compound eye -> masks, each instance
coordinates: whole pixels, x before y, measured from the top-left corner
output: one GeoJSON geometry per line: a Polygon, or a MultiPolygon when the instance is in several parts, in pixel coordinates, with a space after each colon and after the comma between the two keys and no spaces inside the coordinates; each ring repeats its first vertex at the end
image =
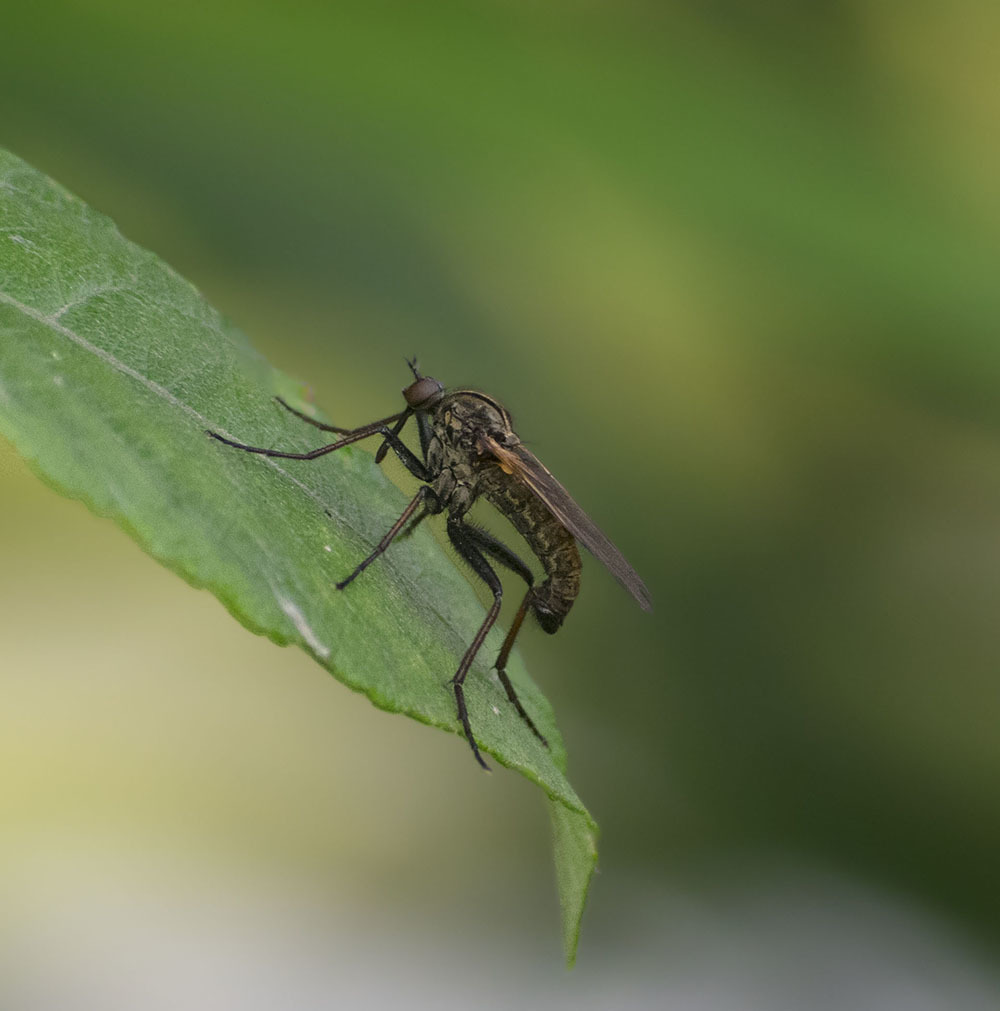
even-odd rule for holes
{"type": "Polygon", "coordinates": [[[427,409],[441,399],[444,391],[443,385],[438,381],[430,377],[422,377],[402,391],[404,397],[409,408],[416,410],[427,409]]]}

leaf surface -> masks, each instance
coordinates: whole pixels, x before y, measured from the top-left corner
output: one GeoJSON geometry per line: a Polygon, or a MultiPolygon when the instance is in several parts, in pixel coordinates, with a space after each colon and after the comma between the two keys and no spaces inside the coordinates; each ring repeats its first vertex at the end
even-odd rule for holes
{"type": "MultiPolygon", "coordinates": [[[[248,443],[299,451],[316,447],[319,433],[274,404],[275,394],[308,412],[298,384],[270,367],[191,285],[153,255],[123,238],[111,221],[18,159],[0,148],[0,430],[49,484],[120,524],[147,552],[193,585],[211,590],[244,626],[283,645],[297,644],[344,684],[367,695],[376,706],[452,732],[459,731],[449,679],[484,613],[467,582],[426,529],[398,543],[344,593],[333,586],[371,550],[403,509],[408,498],[382,474],[368,450],[350,446],[314,463],[270,459],[230,449],[206,437],[206,428],[248,443]]],[[[465,682],[471,721],[482,749],[542,787],[550,801],[567,958],[573,960],[585,896],[596,858],[596,826],[565,777],[565,752],[551,708],[514,655],[508,669],[524,703],[553,747],[544,749],[514,713],[489,665],[499,650],[503,632],[494,628],[465,682]]],[[[373,405],[373,417],[391,412],[397,405],[373,405]]],[[[473,762],[464,741],[455,760],[473,762]]]]}

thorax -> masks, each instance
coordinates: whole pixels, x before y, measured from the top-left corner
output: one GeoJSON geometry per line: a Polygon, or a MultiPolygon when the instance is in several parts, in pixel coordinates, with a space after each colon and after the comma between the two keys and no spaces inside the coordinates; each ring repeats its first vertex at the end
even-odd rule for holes
{"type": "Polygon", "coordinates": [[[462,516],[480,494],[480,477],[485,468],[496,467],[495,458],[483,455],[482,440],[484,435],[502,438],[512,433],[510,417],[504,408],[494,400],[474,391],[459,390],[448,393],[436,407],[430,419],[432,435],[428,448],[428,464],[434,477],[433,488],[442,506],[453,516],[462,516]]]}

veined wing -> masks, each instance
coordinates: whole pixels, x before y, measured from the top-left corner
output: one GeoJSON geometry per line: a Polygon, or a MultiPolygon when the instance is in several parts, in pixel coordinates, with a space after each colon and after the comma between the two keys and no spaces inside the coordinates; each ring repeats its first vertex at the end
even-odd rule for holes
{"type": "Polygon", "coordinates": [[[648,589],[636,572],[616,547],[573,499],[568,492],[535,455],[520,443],[512,447],[503,445],[487,435],[481,438],[483,450],[496,457],[503,469],[519,478],[540,498],[552,513],[615,577],[633,596],[644,610],[651,611],[652,601],[648,589]]]}

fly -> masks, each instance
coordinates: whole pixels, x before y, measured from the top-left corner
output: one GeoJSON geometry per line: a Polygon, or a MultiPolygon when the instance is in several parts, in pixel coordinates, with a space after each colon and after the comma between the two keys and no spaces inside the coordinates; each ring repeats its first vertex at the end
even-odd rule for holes
{"type": "Polygon", "coordinates": [[[438,380],[420,374],[415,360],[408,363],[415,380],[403,390],[405,410],[352,430],[321,423],[277,398],[288,411],[318,429],[343,436],[336,441],[302,454],[240,444],[213,432],[207,433],[222,443],[250,453],[289,459],[312,460],[377,434],[383,440],[374,458],[380,463],[390,449],[422,484],[412,500],[372,552],[336,587],[342,591],[387,549],[404,528],[409,532],[428,516],[447,513],[447,536],[458,553],[489,588],[494,600],[451,680],[456,700],[458,717],[478,764],[488,769],[472,733],[464,693],[464,681],[472,663],[499,614],[504,590],[493,565],[507,568],[526,582],[527,589],[498,655],[494,668],[512,706],[537,738],[549,745],[520,701],[505,668],[519,630],[529,611],[548,634],[557,632],[579,593],[582,567],[576,541],[588,548],[648,612],[652,600],[644,583],[625,558],[515,433],[508,411],[492,397],[474,390],[446,390],[438,380]],[[525,540],[545,571],[545,579],[538,584],[529,566],[501,541],[465,520],[468,510],[482,496],[504,514],[525,540]],[[420,447],[419,457],[399,437],[410,418],[416,418],[420,447]]]}

